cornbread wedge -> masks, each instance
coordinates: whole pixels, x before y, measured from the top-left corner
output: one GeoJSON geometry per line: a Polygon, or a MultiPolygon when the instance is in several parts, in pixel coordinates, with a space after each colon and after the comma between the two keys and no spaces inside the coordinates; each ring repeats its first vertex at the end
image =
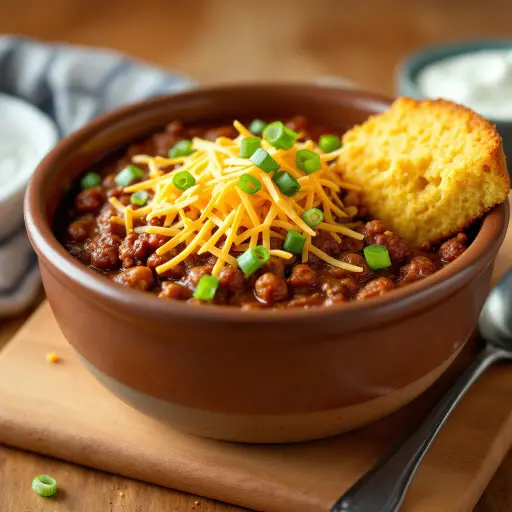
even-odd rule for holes
{"type": "Polygon", "coordinates": [[[463,229],[490,209],[506,199],[510,185],[501,139],[493,125],[469,109],[445,100],[430,100],[418,101],[407,98],[398,98],[387,112],[369,118],[365,123],[350,130],[343,136],[343,150],[338,160],[347,180],[361,186],[363,190],[361,200],[372,218],[380,219],[417,248],[429,242],[435,243],[463,229]]]}

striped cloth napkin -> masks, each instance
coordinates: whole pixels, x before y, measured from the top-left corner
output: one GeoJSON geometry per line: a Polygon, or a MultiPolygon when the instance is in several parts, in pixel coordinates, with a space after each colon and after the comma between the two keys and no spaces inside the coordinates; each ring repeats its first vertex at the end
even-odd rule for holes
{"type": "MultiPolygon", "coordinates": [[[[28,101],[53,119],[62,138],[76,130],[96,116],[111,109],[143,99],[182,90],[193,86],[192,82],[173,73],[129,58],[116,52],[80,47],[41,43],[27,38],[5,36],[0,38],[0,92],[28,101]]],[[[40,280],[36,257],[30,246],[23,226],[17,220],[15,225],[9,226],[8,234],[0,238],[0,317],[7,317],[18,313],[30,305],[40,289],[40,280]]],[[[2,215],[3,222],[8,222],[8,216],[2,215]]]]}

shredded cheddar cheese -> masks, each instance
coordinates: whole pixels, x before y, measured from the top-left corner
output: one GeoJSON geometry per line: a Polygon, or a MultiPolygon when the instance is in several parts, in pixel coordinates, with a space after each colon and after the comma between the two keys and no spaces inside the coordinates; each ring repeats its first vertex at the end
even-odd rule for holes
{"type": "Polygon", "coordinates": [[[291,197],[284,195],[269,174],[260,169],[247,158],[240,158],[240,146],[242,138],[254,136],[240,123],[235,120],[234,125],[240,135],[235,139],[220,137],[214,142],[196,138],[192,140],[194,152],[187,157],[167,158],[159,156],[137,155],[132,158],[134,163],[147,165],[149,179],[124,187],[125,194],[146,190],[151,198],[146,206],[124,206],[115,196],[108,199],[115,210],[112,221],[125,226],[126,232],[150,233],[168,236],[169,240],[156,250],[157,254],[173,256],[155,269],[160,275],[176,266],[192,254],[210,253],[217,258],[211,274],[217,276],[226,264],[237,268],[237,261],[232,253],[239,253],[261,244],[275,257],[290,259],[294,255],[285,250],[273,248],[272,239],[283,240],[288,230],[298,231],[307,238],[300,258],[307,263],[310,253],[331,265],[354,272],[362,272],[361,268],[333,258],[315,246],[313,241],[319,229],[328,232],[339,242],[343,236],[361,240],[363,235],[353,230],[350,221],[357,211],[356,207],[345,206],[339,195],[342,189],[359,190],[357,186],[343,181],[336,162],[340,149],[325,155],[313,141],[297,142],[288,150],[276,149],[263,139],[261,145],[283,169],[297,179],[301,187],[298,193],[291,197]],[[296,152],[301,149],[316,150],[320,155],[320,170],[307,175],[296,166],[296,152]],[[313,229],[302,218],[305,211],[312,208],[321,208],[324,216],[324,221],[313,229]],[[186,191],[179,190],[173,183],[174,175],[187,170],[196,181],[186,191]],[[239,185],[240,176],[247,174],[260,181],[261,189],[253,194],[248,194],[239,185]],[[160,219],[159,225],[139,226],[142,216],[148,221],[160,219]]]}
{"type": "Polygon", "coordinates": [[[132,232],[133,230],[133,208],[129,206],[124,209],[125,225],[126,233],[128,234],[132,232]]]}

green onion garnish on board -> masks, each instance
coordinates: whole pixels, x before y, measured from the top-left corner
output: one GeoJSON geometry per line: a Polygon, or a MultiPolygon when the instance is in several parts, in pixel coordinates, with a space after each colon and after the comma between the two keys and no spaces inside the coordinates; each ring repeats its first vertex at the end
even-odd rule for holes
{"type": "Polygon", "coordinates": [[[57,483],[55,479],[45,474],[42,474],[35,477],[32,482],[32,489],[39,495],[45,497],[53,496],[57,491],[57,483]]]}

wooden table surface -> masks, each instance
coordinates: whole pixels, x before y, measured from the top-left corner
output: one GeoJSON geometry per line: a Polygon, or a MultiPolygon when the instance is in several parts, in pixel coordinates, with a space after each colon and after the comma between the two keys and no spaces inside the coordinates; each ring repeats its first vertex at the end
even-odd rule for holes
{"type": "MultiPolygon", "coordinates": [[[[49,40],[114,48],[180,72],[204,83],[250,80],[309,80],[322,76],[344,76],[368,89],[390,94],[394,91],[393,69],[403,56],[424,45],[467,38],[511,36],[512,4],[511,0],[467,0],[461,2],[442,0],[314,0],[260,0],[254,3],[238,0],[48,0],[0,0],[0,33],[18,33],[49,40]]],[[[242,510],[235,507],[98,472],[0,446],[0,511],[11,512],[154,512],[191,511],[214,512],[242,510]],[[32,476],[43,472],[53,475],[59,481],[61,489],[55,499],[45,501],[30,490],[32,476]]],[[[510,512],[512,508],[512,455],[509,455],[477,505],[476,512],[510,512]]],[[[0,324],[0,343],[5,343],[20,326],[26,316],[0,324]]]]}

